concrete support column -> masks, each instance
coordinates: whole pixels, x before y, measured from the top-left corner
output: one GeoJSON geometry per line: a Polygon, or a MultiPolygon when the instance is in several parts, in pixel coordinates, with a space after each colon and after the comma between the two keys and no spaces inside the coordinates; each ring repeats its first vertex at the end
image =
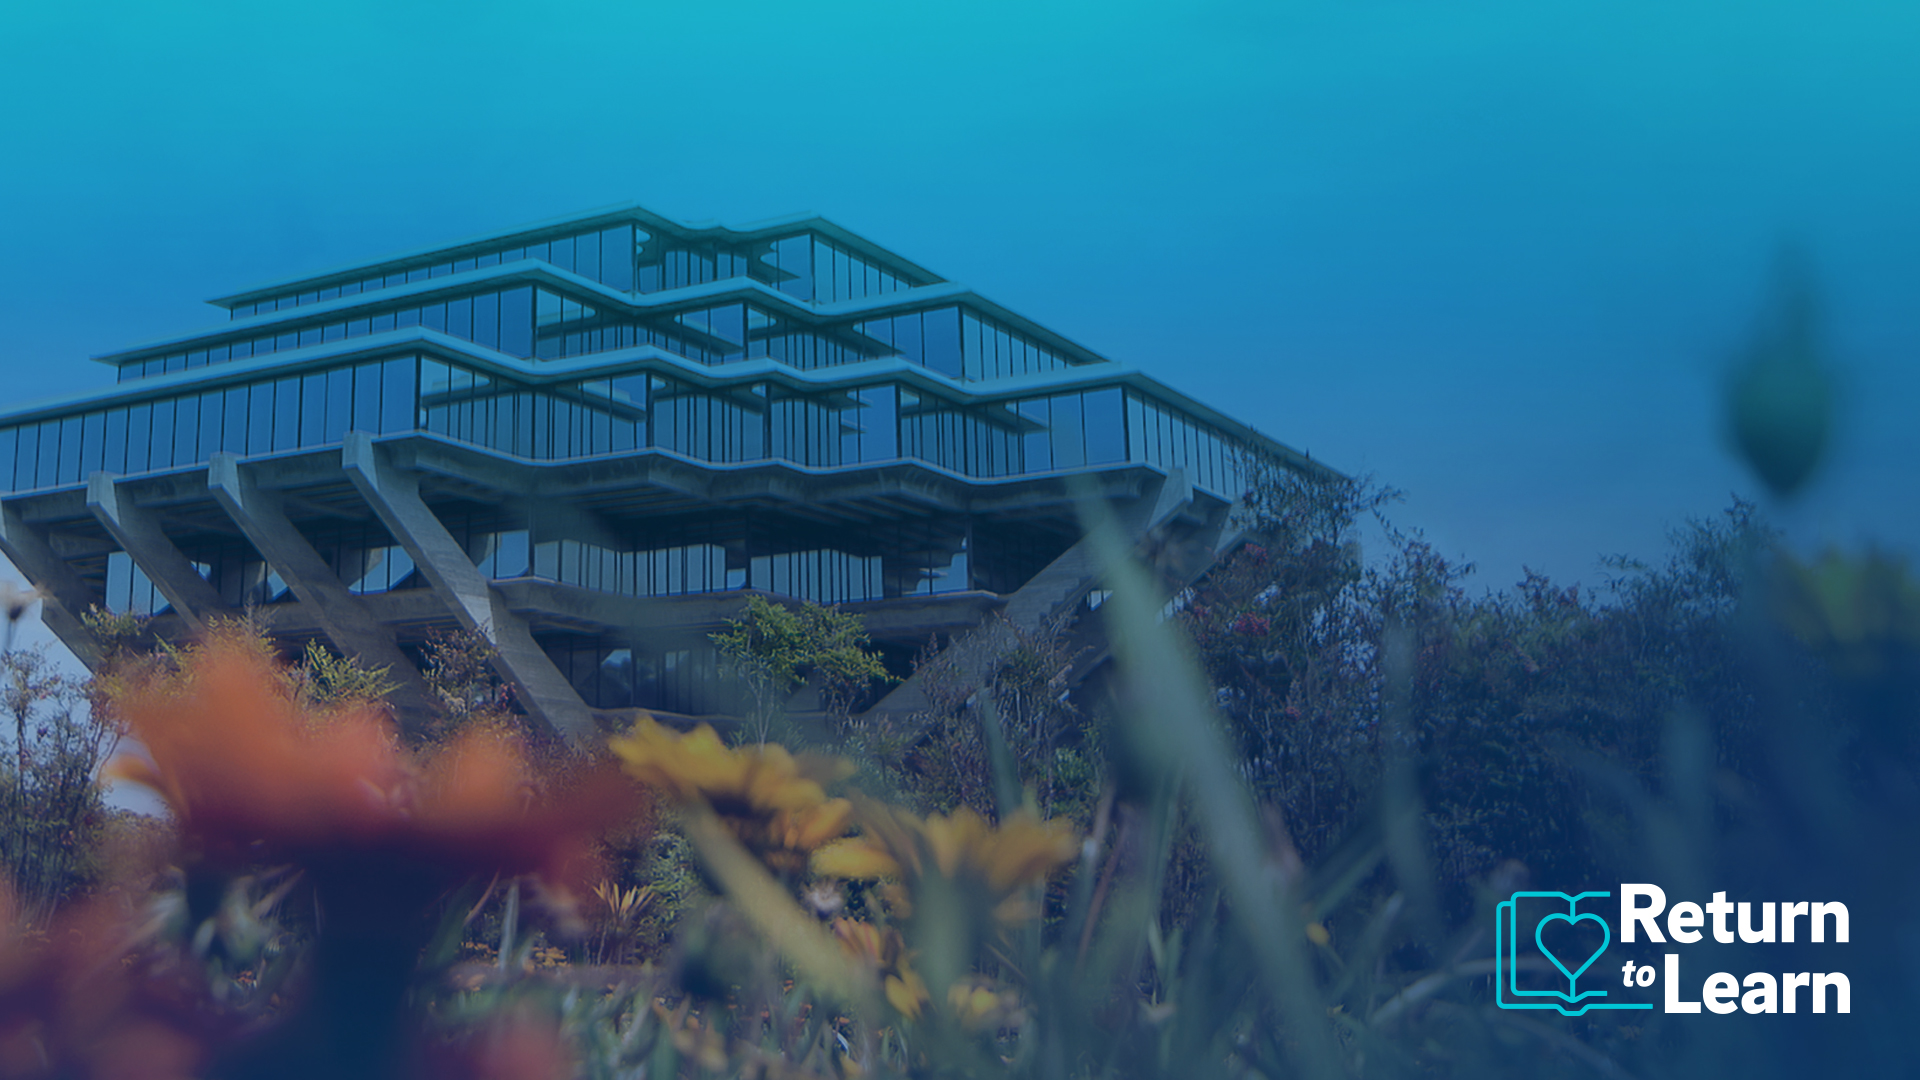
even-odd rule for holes
{"type": "Polygon", "coordinates": [[[387,667],[389,678],[399,686],[390,698],[404,720],[434,709],[434,699],[416,667],[397,646],[392,635],[343,584],[321,556],[287,518],[278,495],[261,489],[241,470],[237,456],[229,452],[216,452],[209,458],[208,485],[213,496],[253,546],[290,587],[339,652],[370,668],[387,667]]]}
{"type": "Polygon", "coordinates": [[[27,524],[16,509],[0,502],[0,551],[13,561],[13,566],[40,590],[40,620],[91,671],[98,671],[107,658],[98,641],[80,617],[101,599],[54,550],[40,530],[27,524]]]}
{"type": "Polygon", "coordinates": [[[349,432],[342,447],[343,468],[363,497],[466,629],[484,636],[493,647],[495,670],[519,690],[521,701],[528,711],[572,742],[590,739],[595,731],[592,714],[570,682],[534,640],[526,621],[514,613],[420,496],[417,475],[391,465],[366,433],[349,432]]]}
{"type": "MultiPolygon", "coordinates": [[[[1008,597],[1000,615],[1013,627],[1026,635],[1039,635],[1049,623],[1071,609],[1098,586],[1103,568],[1098,561],[1096,537],[1084,536],[1008,597]]],[[[1114,514],[1128,542],[1138,544],[1176,520],[1194,504],[1194,491],[1183,470],[1176,469],[1114,514]]],[[[871,714],[911,712],[932,707],[918,673],[898,685],[867,711],[871,714]]],[[[984,679],[990,665],[998,662],[1001,642],[978,640],[962,662],[968,676],[984,679]]],[[[975,637],[990,628],[974,630],[975,637]]]]}
{"type": "Polygon", "coordinates": [[[77,658],[91,670],[98,671],[105,658],[99,642],[79,617],[100,601],[100,597],[52,549],[42,532],[26,523],[15,509],[0,503],[0,550],[42,593],[42,621],[77,658]]]}
{"type": "Polygon", "coordinates": [[[92,514],[154,584],[193,634],[204,632],[206,618],[225,609],[217,590],[206,580],[167,537],[154,513],[135,504],[115,475],[99,471],[88,478],[87,505],[92,514]]]}

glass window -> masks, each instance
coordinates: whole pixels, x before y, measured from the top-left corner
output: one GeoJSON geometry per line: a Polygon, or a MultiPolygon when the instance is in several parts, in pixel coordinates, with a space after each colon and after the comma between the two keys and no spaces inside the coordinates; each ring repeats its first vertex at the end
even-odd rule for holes
{"type": "Polygon", "coordinates": [[[600,280],[600,233],[594,232],[580,235],[573,240],[574,248],[574,270],[582,276],[595,280],[600,280]]]}
{"type": "MultiPolygon", "coordinates": [[[[199,435],[198,444],[194,460],[199,461],[207,460],[211,454],[223,448],[225,409],[225,392],[214,391],[201,395],[199,435]]],[[[236,448],[241,442],[241,433],[237,432],[235,442],[236,448]]]]}
{"type": "Polygon", "coordinates": [[[37,426],[29,424],[21,427],[11,434],[16,446],[12,477],[12,488],[17,491],[35,487],[38,438],[37,426]]]}
{"type": "Polygon", "coordinates": [[[348,429],[377,434],[381,432],[380,392],[382,383],[381,364],[364,364],[354,369],[352,417],[348,429]]]}
{"type": "Polygon", "coordinates": [[[472,298],[472,341],[488,348],[497,348],[499,340],[499,296],[489,292],[472,298]]]}
{"type": "Polygon", "coordinates": [[[474,258],[468,256],[468,258],[457,260],[453,263],[453,272],[457,274],[463,272],[474,269],[476,264],[474,258]]]}
{"type": "Polygon", "coordinates": [[[949,307],[923,313],[925,366],[929,369],[956,379],[961,378],[960,333],[960,317],[958,308],[949,307]]]}
{"type": "Polygon", "coordinates": [[[298,445],[304,447],[320,445],[325,441],[325,430],[327,395],[327,375],[323,372],[306,375],[301,378],[301,403],[298,445]]]}
{"type": "Polygon", "coordinates": [[[370,320],[366,318],[359,318],[346,323],[346,336],[350,338],[368,335],[370,331],[370,320]]]}
{"type": "Polygon", "coordinates": [[[1054,469],[1080,468],[1086,464],[1086,454],[1083,440],[1082,403],[1080,394],[1057,395],[1051,399],[1051,444],[1054,469]]]}
{"type": "Polygon", "coordinates": [[[266,453],[273,449],[274,418],[274,383],[267,382],[254,385],[249,388],[249,410],[246,452],[250,454],[266,453]]]}
{"type": "Polygon", "coordinates": [[[450,301],[445,305],[446,313],[446,332],[453,336],[469,340],[473,340],[473,302],[471,298],[464,298],[450,301]]]}
{"type": "Polygon", "coordinates": [[[340,340],[346,336],[346,326],[343,322],[326,325],[322,330],[322,340],[328,342],[340,340]]]}
{"type": "Polygon", "coordinates": [[[103,469],[104,451],[104,432],[105,414],[100,412],[85,414],[82,419],[80,479],[84,479],[93,473],[103,469]]]}
{"type": "MultiPolygon", "coordinates": [[[[126,409],[114,409],[106,414],[104,432],[104,451],[102,468],[112,473],[122,473],[126,472],[127,414],[126,409]]],[[[0,468],[0,478],[10,474],[13,437],[10,431],[0,441],[0,447],[9,457],[8,463],[0,468]]]]}
{"type": "Polygon", "coordinates": [[[322,442],[329,444],[341,441],[345,433],[351,427],[353,402],[353,367],[340,367],[327,372],[327,403],[322,442]]]}
{"type": "Polygon", "coordinates": [[[378,333],[393,330],[396,326],[396,315],[392,312],[384,312],[371,316],[371,332],[378,333]]]}
{"type": "Polygon", "coordinates": [[[80,416],[72,416],[56,421],[48,421],[44,426],[49,428],[58,427],[58,464],[55,482],[65,484],[80,480],[81,438],[82,425],[80,416]]]}
{"type": "Polygon", "coordinates": [[[0,428],[0,484],[6,484],[10,488],[14,487],[14,457],[18,438],[16,428],[0,428]]]}
{"type": "Polygon", "coordinates": [[[803,301],[813,301],[815,297],[812,267],[813,249],[811,235],[803,234],[776,241],[773,246],[772,258],[780,276],[777,286],[781,291],[803,301]]]}
{"type": "Polygon", "coordinates": [[[530,358],[533,354],[533,288],[521,287],[501,294],[499,347],[501,351],[522,358],[530,358]]]}
{"type": "Polygon", "coordinates": [[[200,400],[198,396],[187,396],[174,401],[172,465],[183,466],[198,460],[199,442],[199,411],[200,400]]]}
{"type": "Polygon", "coordinates": [[[477,257],[475,264],[477,268],[483,268],[498,265],[501,261],[501,257],[499,253],[486,253],[477,257]]]}
{"type": "MultiPolygon", "coordinates": [[[[150,449],[150,433],[152,407],[148,404],[137,404],[127,410],[128,422],[126,472],[137,473],[146,471],[149,467],[150,449]]],[[[26,450],[24,440],[21,451],[24,455],[26,450]]]]}
{"type": "Polygon", "coordinates": [[[421,310],[421,325],[427,329],[444,332],[446,328],[446,305],[442,303],[423,306],[421,310]]]}
{"type": "Polygon", "coordinates": [[[165,469],[172,465],[176,439],[176,417],[175,402],[171,400],[162,400],[151,403],[151,434],[147,467],[151,470],[165,469]]]}
{"type": "Polygon", "coordinates": [[[602,231],[600,235],[600,266],[598,280],[609,287],[621,291],[631,291],[633,287],[633,257],[634,251],[633,228],[629,225],[602,231]]]}
{"type": "Polygon", "coordinates": [[[380,431],[385,434],[413,430],[415,426],[415,359],[410,357],[386,361],[382,366],[382,397],[380,431]]]}
{"type": "Polygon", "coordinates": [[[1086,460],[1087,464],[1102,464],[1126,461],[1126,442],[1121,390],[1115,387],[1087,392],[1083,396],[1086,460]]]}
{"type": "Polygon", "coordinates": [[[407,328],[420,325],[421,311],[417,308],[401,309],[394,313],[396,328],[407,328]]]}

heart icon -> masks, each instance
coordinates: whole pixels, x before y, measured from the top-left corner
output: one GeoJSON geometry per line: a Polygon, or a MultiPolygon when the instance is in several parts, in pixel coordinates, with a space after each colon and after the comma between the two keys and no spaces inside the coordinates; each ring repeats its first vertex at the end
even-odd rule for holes
{"type": "Polygon", "coordinates": [[[1536,926],[1535,941],[1540,953],[1568,978],[1570,991],[1577,980],[1601,955],[1611,943],[1611,930],[1603,918],[1594,913],[1583,913],[1576,915],[1556,913],[1542,918],[1536,926]],[[1566,965],[1543,941],[1543,935],[1548,925],[1557,921],[1574,925],[1590,920],[1602,929],[1602,941],[1576,970],[1570,971],[1566,965]]]}

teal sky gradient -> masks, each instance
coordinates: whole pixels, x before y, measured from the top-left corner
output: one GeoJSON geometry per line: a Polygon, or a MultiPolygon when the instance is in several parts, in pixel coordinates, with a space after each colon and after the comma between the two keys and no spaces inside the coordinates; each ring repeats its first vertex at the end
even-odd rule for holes
{"type": "Polygon", "coordinates": [[[1396,519],[1482,567],[1479,585],[1504,587],[1526,566],[1595,584],[1600,553],[1659,556],[1665,529],[1758,490],[1725,450],[1716,415],[1721,372],[1753,323],[1772,252],[1789,239],[1810,251],[1823,279],[1844,412],[1829,471],[1811,497],[1773,511],[1805,546],[1876,538],[1911,552],[1920,533],[1920,196],[1920,8],[1908,2],[1301,2],[1293,3],[709,3],[36,5],[8,13],[0,43],[0,371],[8,404],[109,382],[87,356],[219,321],[202,300],[256,283],[632,198],[671,216],[736,222],[814,210],[1093,348],[1157,377],[1349,472],[1371,472],[1409,494],[1396,519]]]}

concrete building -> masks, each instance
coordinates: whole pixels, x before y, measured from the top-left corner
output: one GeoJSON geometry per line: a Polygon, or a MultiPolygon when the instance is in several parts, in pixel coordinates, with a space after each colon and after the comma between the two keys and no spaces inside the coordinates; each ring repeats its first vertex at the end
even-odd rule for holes
{"type": "MultiPolygon", "coordinates": [[[[0,548],[46,595],[44,621],[87,664],[100,653],[81,617],[91,606],[148,613],[161,636],[188,636],[213,616],[253,607],[289,646],[314,637],[371,665],[392,665],[402,713],[424,706],[418,648],[435,628],[484,632],[526,711],[573,737],[636,707],[689,717],[731,710],[707,636],[753,592],[845,605],[896,658],[998,613],[1031,630],[1086,609],[1098,583],[1077,526],[1076,492],[1098,492],[1140,540],[1188,553],[1174,576],[1198,574],[1226,541],[1250,453],[1314,469],[1291,449],[816,216],[739,227],[685,223],[624,206],[270,284],[215,300],[228,322],[95,358],[119,370],[118,384],[0,415],[0,548]]],[[[917,689],[907,683],[880,707],[911,708],[917,689]]]]}

